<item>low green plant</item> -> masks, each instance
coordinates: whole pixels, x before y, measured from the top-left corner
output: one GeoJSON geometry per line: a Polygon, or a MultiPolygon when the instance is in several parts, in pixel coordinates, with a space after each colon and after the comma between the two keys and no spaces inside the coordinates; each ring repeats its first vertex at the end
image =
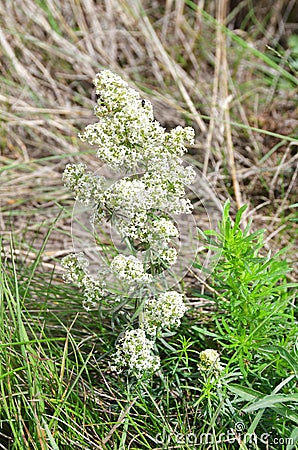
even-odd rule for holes
{"type": "Polygon", "coordinates": [[[242,230],[240,224],[246,206],[242,207],[237,213],[233,224],[229,212],[231,203],[227,202],[224,207],[222,220],[219,224],[218,231],[207,230],[203,234],[207,247],[214,251],[217,262],[212,273],[212,286],[216,292],[215,299],[217,308],[213,316],[214,323],[222,346],[229,351],[236,352],[243,373],[247,373],[247,367],[258,352],[261,346],[269,345],[275,342],[291,343],[293,339],[294,309],[291,304],[295,294],[293,290],[295,284],[287,282],[287,274],[291,270],[283,256],[285,249],[274,255],[265,250],[264,230],[250,232],[251,224],[249,224],[242,230]]]}
{"type": "MultiPolygon", "coordinates": [[[[221,383],[223,403],[235,417],[241,418],[241,427],[256,437],[263,436],[266,431],[269,436],[284,436],[284,444],[287,436],[288,444],[280,447],[289,449],[293,448],[297,439],[297,416],[295,412],[298,400],[296,384],[298,375],[297,354],[298,327],[295,318],[295,299],[297,284],[288,281],[289,267],[285,258],[286,248],[273,255],[266,249],[263,230],[251,232],[251,222],[242,229],[241,222],[246,205],[237,212],[234,222],[230,216],[230,203],[226,202],[223,211],[223,216],[218,226],[218,231],[210,230],[199,232],[207,247],[213,250],[216,263],[210,273],[209,282],[215,304],[215,308],[210,320],[210,331],[204,332],[213,338],[221,347],[222,359],[226,364],[221,383]]],[[[268,441],[261,441],[268,445],[268,441]]]]}

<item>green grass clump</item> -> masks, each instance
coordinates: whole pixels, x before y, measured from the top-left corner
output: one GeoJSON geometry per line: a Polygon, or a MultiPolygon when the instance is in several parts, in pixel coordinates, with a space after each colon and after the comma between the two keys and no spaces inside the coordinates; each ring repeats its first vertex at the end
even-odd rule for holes
{"type": "Polygon", "coordinates": [[[54,306],[46,302],[46,298],[51,299],[63,298],[63,290],[51,285],[51,278],[40,286],[38,273],[33,280],[30,274],[36,270],[32,266],[24,272],[20,264],[17,270],[12,251],[10,258],[0,260],[0,397],[0,449],[43,449],[98,448],[98,440],[96,425],[100,426],[101,420],[98,415],[97,399],[89,385],[89,376],[93,345],[88,348],[80,340],[80,336],[73,337],[71,330],[77,320],[77,314],[71,324],[61,322],[58,316],[55,317],[50,309],[54,306]],[[39,292],[39,298],[34,298],[35,292],[39,292]],[[30,311],[25,305],[30,302],[30,311]],[[89,423],[94,427],[89,431],[89,423]],[[36,306],[32,311],[33,301],[36,306]]]}

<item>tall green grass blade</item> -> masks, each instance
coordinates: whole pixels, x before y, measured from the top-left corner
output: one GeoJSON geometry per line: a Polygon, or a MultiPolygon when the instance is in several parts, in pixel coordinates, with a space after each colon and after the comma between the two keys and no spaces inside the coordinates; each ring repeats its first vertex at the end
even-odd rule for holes
{"type": "Polygon", "coordinates": [[[291,394],[287,395],[279,394],[272,394],[274,395],[269,395],[264,397],[260,400],[248,406],[243,409],[244,412],[250,412],[255,411],[260,409],[269,408],[276,405],[276,404],[283,403],[294,402],[294,403],[298,402],[298,394],[291,394]]]}

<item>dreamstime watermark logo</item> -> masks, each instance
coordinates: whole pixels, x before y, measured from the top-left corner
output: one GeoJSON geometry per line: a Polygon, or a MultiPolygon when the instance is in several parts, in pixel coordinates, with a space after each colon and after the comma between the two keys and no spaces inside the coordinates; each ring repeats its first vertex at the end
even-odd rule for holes
{"type": "MultiPolygon", "coordinates": [[[[154,281],[159,284],[165,284],[168,290],[183,279],[196,260],[202,268],[198,271],[199,279],[205,280],[209,274],[210,262],[214,263],[214,255],[202,245],[198,239],[198,228],[205,229],[215,229],[218,221],[221,216],[222,206],[216,194],[207,179],[196,167],[192,166],[196,176],[191,186],[186,186],[186,197],[191,199],[193,206],[192,214],[173,214],[162,208],[154,213],[165,215],[174,223],[180,235],[172,241],[177,252],[177,259],[175,263],[158,274],[154,276],[154,281]]],[[[118,286],[118,282],[115,276],[109,269],[109,250],[112,254],[119,253],[129,256],[131,250],[117,228],[117,220],[103,218],[99,226],[94,227],[90,220],[92,213],[92,207],[83,205],[76,200],[72,216],[72,231],[73,247],[76,253],[83,252],[89,261],[89,271],[95,276],[98,272],[98,267],[106,267],[108,286],[118,286]]],[[[108,165],[104,165],[94,174],[105,177],[107,189],[124,179],[129,180],[137,179],[142,180],[142,173],[116,174],[108,165]]],[[[125,219],[127,215],[127,210],[125,205],[122,209],[117,208],[117,216],[125,219]]],[[[146,250],[138,251],[137,257],[141,260],[146,261],[146,250]]],[[[139,198],[140,206],[143,200],[139,198]]],[[[132,293],[131,285],[128,291],[132,293]]]]}
{"type": "Polygon", "coordinates": [[[178,433],[175,431],[168,432],[164,429],[162,433],[158,433],[155,438],[155,443],[162,446],[177,445],[190,445],[193,447],[205,445],[219,444],[224,443],[232,444],[236,443],[241,444],[263,444],[271,449],[281,447],[273,447],[271,446],[294,445],[294,439],[274,436],[272,433],[263,433],[259,435],[254,432],[252,433],[245,431],[246,429],[244,422],[236,422],[233,428],[231,428],[224,432],[217,434],[209,432],[198,434],[194,432],[182,433],[178,433]]]}

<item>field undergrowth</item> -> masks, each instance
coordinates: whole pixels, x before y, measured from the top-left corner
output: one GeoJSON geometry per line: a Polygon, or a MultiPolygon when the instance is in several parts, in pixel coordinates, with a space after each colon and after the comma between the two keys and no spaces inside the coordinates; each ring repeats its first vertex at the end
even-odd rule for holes
{"type": "Polygon", "coordinates": [[[173,1],[119,0],[101,1],[3,0],[0,6],[1,85],[0,178],[0,448],[9,450],[82,449],[132,450],[137,449],[296,449],[298,440],[297,387],[298,374],[297,273],[298,76],[298,26],[296,1],[278,1],[273,9],[270,2],[212,0],[195,2],[188,0],[173,1]],[[73,197],[63,186],[62,173],[67,163],[83,162],[93,171],[99,164],[93,149],[76,137],[94,118],[92,110],[96,100],[92,79],[103,68],[118,74],[153,104],[156,119],[168,130],[178,125],[195,127],[196,143],[188,148],[187,161],[197,168],[205,179],[198,197],[192,196],[201,252],[212,251],[215,263],[203,268],[198,256],[181,285],[186,294],[188,310],[176,334],[165,336],[158,344],[162,366],[154,377],[139,379],[111,371],[110,363],[122,322],[97,310],[86,312],[82,306],[83,296],[80,290],[62,281],[61,258],[73,251],[72,230],[73,197]],[[207,349],[217,350],[222,370],[202,369],[200,353],[207,349]],[[202,204],[210,214],[207,218],[202,204]]]}

